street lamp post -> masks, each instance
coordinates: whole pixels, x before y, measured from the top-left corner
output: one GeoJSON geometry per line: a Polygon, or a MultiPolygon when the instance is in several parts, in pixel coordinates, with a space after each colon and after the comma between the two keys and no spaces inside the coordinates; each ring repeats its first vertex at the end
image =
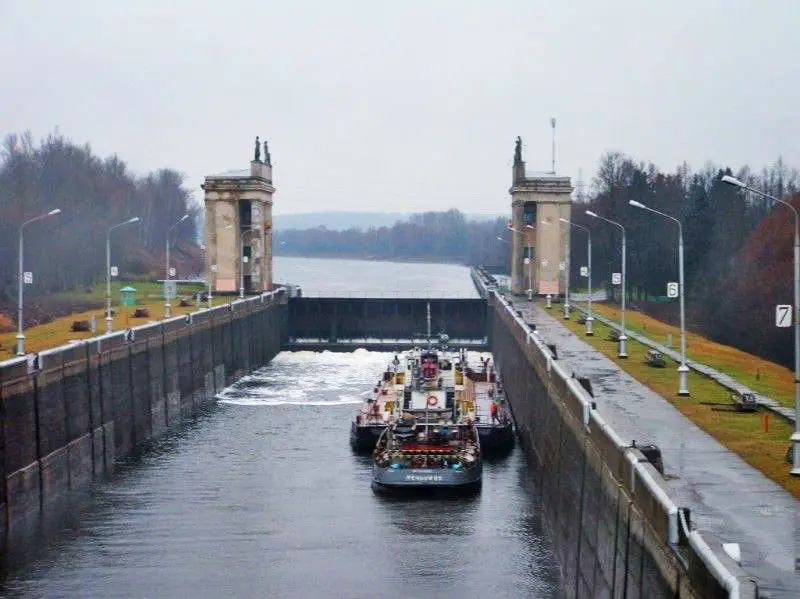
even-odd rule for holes
{"type": "Polygon", "coordinates": [[[16,351],[16,355],[20,356],[25,355],[24,347],[25,341],[23,317],[23,294],[24,284],[23,241],[24,227],[28,224],[60,213],[62,211],[58,208],[50,211],[27,220],[20,225],[19,234],[18,287],[18,333],[16,337],[17,342],[16,351]]]}
{"type": "Polygon", "coordinates": [[[113,320],[111,312],[111,290],[110,283],[111,271],[110,248],[110,239],[111,233],[114,229],[140,221],[138,217],[133,217],[133,218],[113,226],[108,229],[106,247],[106,304],[106,332],[109,333],[113,331],[113,320]]]}
{"type": "Polygon", "coordinates": [[[244,299],[244,234],[246,229],[240,229],[240,250],[239,254],[240,262],[240,273],[239,298],[244,299]]]}
{"type": "MultiPolygon", "coordinates": [[[[586,232],[588,237],[588,245],[587,249],[588,261],[588,311],[586,321],[586,336],[593,336],[592,324],[593,326],[592,307],[592,256],[591,233],[588,228],[574,223],[564,218],[560,218],[560,221],[569,225],[582,230],[586,232]]],[[[567,271],[567,277],[569,280],[569,260],[568,258],[567,271]]]]}
{"type": "MultiPolygon", "coordinates": [[[[529,277],[528,296],[529,301],[532,301],[533,295],[533,277],[532,279],[534,258],[532,250],[532,246],[529,241],[527,245],[528,253],[528,273],[529,277]]],[[[526,229],[536,230],[535,227],[531,225],[525,225],[526,229]]]]}
{"type": "Polygon", "coordinates": [[[753,188],[741,181],[729,175],[722,176],[722,181],[753,193],[764,198],[780,203],[792,210],[794,217],[795,232],[794,237],[794,327],[795,339],[794,343],[795,363],[795,431],[790,439],[793,444],[793,464],[790,473],[795,476],[800,476],[800,220],[797,209],[790,203],[753,188]]]}
{"type": "MultiPolygon", "coordinates": [[[[253,230],[253,226],[246,226],[240,228],[240,274],[239,297],[241,300],[245,297],[244,274],[245,255],[244,254],[244,240],[245,232],[249,232],[253,230]]],[[[249,263],[249,257],[248,259],[248,265],[249,263]]]]}
{"type": "Polygon", "coordinates": [[[679,294],[680,316],[680,331],[681,363],[678,369],[679,377],[679,386],[678,395],[685,396],[691,395],[688,388],[688,375],[689,369],[686,363],[685,309],[684,288],[684,250],[682,230],[682,224],[678,219],[657,210],[651,208],[632,199],[629,204],[635,207],[646,210],[671,220],[675,222],[678,226],[679,238],[678,250],[679,270],[679,294]]]}
{"type": "MultiPolygon", "coordinates": [[[[565,275],[565,298],[563,319],[570,319],[569,289],[570,279],[571,246],[571,244],[567,244],[566,249],[566,259],[564,271],[565,275]]],[[[565,223],[570,224],[570,222],[560,216],[559,221],[565,223]]]]}
{"type": "MultiPolygon", "coordinates": [[[[533,282],[532,277],[532,263],[533,265],[532,246],[527,242],[528,256],[528,273],[529,277],[528,294],[528,300],[532,301],[533,290],[532,287],[533,282]]],[[[508,228],[511,231],[523,235],[526,233],[509,225],[508,228]]],[[[535,230],[535,227],[531,225],[525,225],[525,229],[531,229],[535,230]]]]}
{"type": "Polygon", "coordinates": [[[202,261],[203,267],[205,271],[204,275],[206,292],[207,300],[207,307],[210,308],[212,307],[212,298],[210,276],[210,269],[206,267],[206,244],[201,245],[202,255],[202,261]]]}
{"type": "Polygon", "coordinates": [[[588,210],[584,212],[590,216],[602,220],[620,228],[622,235],[622,257],[621,280],[622,291],[621,300],[621,333],[619,339],[619,351],[618,356],[621,358],[627,358],[626,345],[627,338],[626,333],[625,317],[626,285],[626,238],[625,229],[622,224],[603,217],[591,211],[588,210]]]}
{"type": "Polygon", "coordinates": [[[170,318],[171,314],[171,306],[169,294],[170,268],[170,235],[173,229],[189,218],[189,214],[184,214],[179,221],[178,221],[168,229],[166,237],[166,276],[164,285],[165,305],[165,318],[170,318]]]}

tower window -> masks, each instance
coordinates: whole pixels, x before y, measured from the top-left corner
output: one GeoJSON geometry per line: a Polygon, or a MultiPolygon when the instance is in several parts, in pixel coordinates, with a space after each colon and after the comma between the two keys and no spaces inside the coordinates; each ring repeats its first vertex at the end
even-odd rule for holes
{"type": "Polygon", "coordinates": [[[537,217],[536,204],[525,206],[523,217],[524,217],[524,224],[526,225],[535,226],[537,217]]]}
{"type": "Polygon", "coordinates": [[[239,214],[239,224],[241,228],[251,227],[252,223],[252,208],[250,200],[242,200],[238,202],[239,214]]]}

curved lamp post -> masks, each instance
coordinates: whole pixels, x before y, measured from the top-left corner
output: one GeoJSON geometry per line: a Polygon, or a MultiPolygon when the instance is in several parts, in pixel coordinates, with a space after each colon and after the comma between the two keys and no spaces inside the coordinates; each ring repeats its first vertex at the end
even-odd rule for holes
{"type": "Polygon", "coordinates": [[[685,396],[691,395],[688,388],[688,375],[689,369],[686,363],[685,315],[684,282],[684,250],[681,221],[676,218],[647,206],[634,200],[630,200],[630,205],[656,214],[673,221],[678,225],[678,234],[679,284],[680,324],[681,363],[678,369],[679,377],[679,386],[678,395],[685,396]]]}
{"type": "Polygon", "coordinates": [[[20,356],[25,355],[24,345],[25,341],[23,318],[23,300],[24,278],[23,251],[23,241],[24,227],[28,224],[60,213],[62,211],[58,208],[50,211],[27,220],[20,225],[19,234],[18,287],[18,333],[16,337],[17,342],[16,351],[16,355],[20,356]]]}
{"type": "Polygon", "coordinates": [[[790,439],[793,444],[793,464],[791,474],[800,477],[800,220],[797,209],[790,203],[753,188],[732,176],[727,175],[722,177],[723,182],[751,192],[762,197],[779,203],[792,210],[794,217],[795,232],[794,237],[794,325],[795,339],[794,343],[795,365],[795,431],[790,439]]]}
{"type": "MultiPolygon", "coordinates": [[[[588,228],[574,223],[561,217],[560,221],[574,227],[582,230],[587,233],[588,241],[587,253],[588,257],[588,312],[586,320],[586,336],[593,336],[592,324],[594,320],[592,316],[592,285],[591,281],[592,271],[592,256],[591,233],[588,228]]],[[[569,280],[569,266],[570,260],[569,255],[570,251],[568,247],[567,272],[567,280],[569,280]]],[[[565,318],[568,318],[568,311],[565,306],[565,318]]]]}
{"type": "Polygon", "coordinates": [[[111,312],[111,295],[110,282],[111,270],[110,247],[110,239],[111,233],[114,229],[140,221],[138,216],[108,228],[106,244],[106,301],[106,332],[109,333],[113,331],[113,320],[111,312]]]}
{"type": "Polygon", "coordinates": [[[170,280],[170,234],[176,227],[189,218],[189,214],[184,214],[179,221],[174,224],[168,229],[166,237],[166,276],[164,285],[165,305],[165,318],[170,318],[171,314],[171,307],[168,289],[168,283],[170,280]]]}
{"type": "Polygon", "coordinates": [[[244,254],[244,240],[245,232],[252,232],[252,226],[245,227],[241,227],[239,235],[240,237],[240,273],[239,298],[243,300],[245,296],[244,275],[244,265],[247,258],[249,264],[249,259],[244,254]]]}
{"type": "Polygon", "coordinates": [[[591,211],[588,210],[584,212],[590,216],[604,221],[618,227],[622,233],[622,257],[621,280],[622,291],[621,302],[621,333],[619,339],[619,351],[618,356],[621,358],[627,358],[626,345],[627,338],[626,334],[625,315],[626,283],[626,238],[625,229],[622,224],[603,217],[591,211]]]}
{"type": "MultiPolygon", "coordinates": [[[[567,243],[564,268],[565,276],[565,297],[563,319],[570,319],[569,289],[570,279],[571,246],[567,243]]],[[[568,225],[571,223],[562,217],[559,217],[559,221],[568,225]]]]}
{"type": "MultiPolygon", "coordinates": [[[[532,301],[532,292],[533,294],[532,285],[532,268],[533,260],[532,251],[532,247],[528,242],[527,246],[528,250],[528,273],[529,277],[528,296],[529,301],[532,301]]],[[[526,233],[509,225],[508,230],[521,235],[526,233]]],[[[531,225],[525,225],[525,228],[528,229],[535,230],[535,227],[531,225]]],[[[500,238],[497,238],[505,241],[500,238]]]]}

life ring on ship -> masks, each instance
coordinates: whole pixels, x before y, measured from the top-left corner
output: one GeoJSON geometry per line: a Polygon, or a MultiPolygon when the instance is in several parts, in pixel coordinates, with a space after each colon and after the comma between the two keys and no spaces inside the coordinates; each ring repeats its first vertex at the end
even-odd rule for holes
{"type": "Polygon", "coordinates": [[[432,395],[428,396],[427,401],[428,406],[435,406],[438,402],[438,397],[434,396],[435,395],[432,395]]]}

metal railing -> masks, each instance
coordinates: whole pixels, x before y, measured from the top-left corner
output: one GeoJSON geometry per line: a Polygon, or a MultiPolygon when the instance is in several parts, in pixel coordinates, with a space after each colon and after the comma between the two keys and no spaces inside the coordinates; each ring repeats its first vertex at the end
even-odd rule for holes
{"type": "Polygon", "coordinates": [[[409,298],[414,299],[480,299],[480,296],[474,291],[455,292],[444,290],[416,291],[403,291],[399,290],[395,291],[379,290],[348,291],[336,290],[315,290],[309,291],[303,288],[301,297],[318,298],[377,299],[389,299],[400,298],[405,299],[409,298]]]}

